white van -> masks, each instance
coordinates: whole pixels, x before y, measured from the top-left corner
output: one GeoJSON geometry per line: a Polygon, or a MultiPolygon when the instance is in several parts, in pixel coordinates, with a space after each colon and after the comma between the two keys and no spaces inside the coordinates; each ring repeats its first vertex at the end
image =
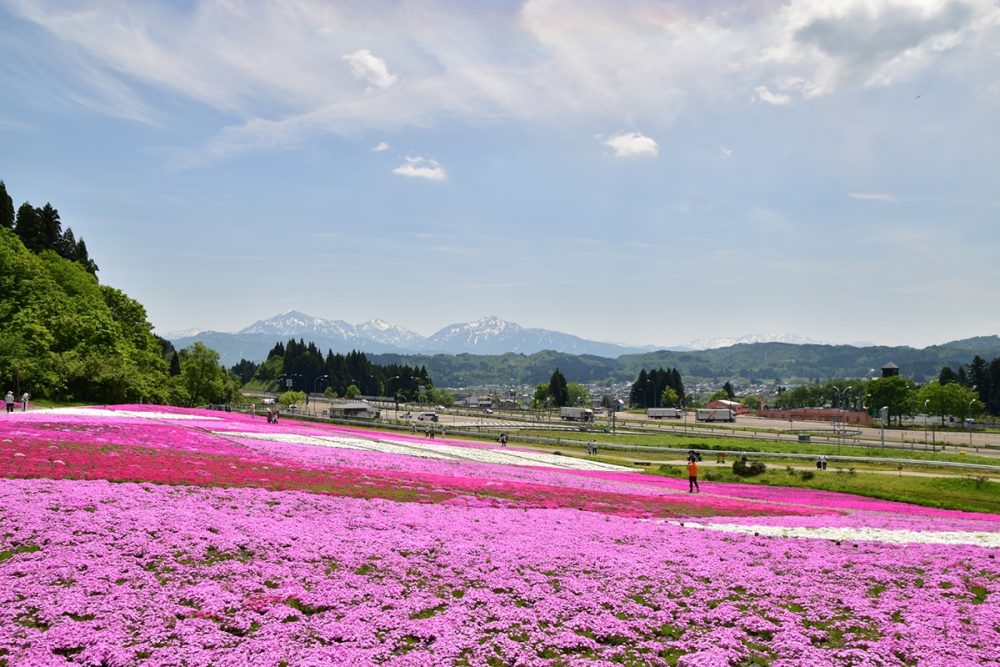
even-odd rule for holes
{"type": "Polygon", "coordinates": [[[422,412],[416,417],[420,421],[427,421],[438,422],[438,415],[434,412],[422,412]]]}

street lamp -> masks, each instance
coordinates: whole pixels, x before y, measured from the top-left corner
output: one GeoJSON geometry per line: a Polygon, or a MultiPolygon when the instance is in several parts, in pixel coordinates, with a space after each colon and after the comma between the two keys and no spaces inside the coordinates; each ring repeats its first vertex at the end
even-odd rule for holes
{"type": "Polygon", "coordinates": [[[838,403],[843,404],[843,395],[851,390],[852,386],[849,385],[845,388],[839,388],[835,386],[833,388],[834,391],[837,392],[835,396],[836,396],[838,403]]]}
{"type": "MultiPolygon", "coordinates": [[[[966,419],[966,425],[971,428],[971,422],[972,408],[973,404],[978,400],[973,398],[969,403],[968,411],[968,416],[966,419]]],[[[969,443],[970,449],[972,446],[972,430],[973,429],[969,428],[969,443]]]]}
{"type": "Polygon", "coordinates": [[[924,419],[925,431],[925,450],[927,449],[928,445],[927,431],[928,421],[928,414],[927,412],[930,399],[926,399],[924,403],[923,415],[924,419]]]}
{"type": "MultiPolygon", "coordinates": [[[[385,381],[385,386],[386,394],[391,396],[389,389],[389,383],[393,380],[399,379],[401,377],[397,375],[389,378],[385,381]]],[[[394,418],[398,418],[398,398],[393,395],[394,409],[394,418]]]]}
{"type": "Polygon", "coordinates": [[[314,382],[314,393],[318,393],[318,384],[320,380],[325,380],[323,379],[329,380],[329,375],[322,375],[317,378],[314,382]]]}

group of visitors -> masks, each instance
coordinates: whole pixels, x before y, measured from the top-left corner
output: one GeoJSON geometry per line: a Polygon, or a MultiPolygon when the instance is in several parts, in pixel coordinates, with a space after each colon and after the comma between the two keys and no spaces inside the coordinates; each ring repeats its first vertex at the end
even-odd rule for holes
{"type": "MultiPolygon", "coordinates": [[[[16,402],[14,394],[12,390],[8,390],[5,395],[5,399],[4,399],[6,411],[7,413],[11,413],[15,411],[15,406],[16,402]]],[[[21,411],[26,411],[30,398],[30,394],[25,391],[21,398],[21,411]]]]}
{"type": "Polygon", "coordinates": [[[596,441],[590,440],[586,446],[587,455],[597,455],[597,448],[596,441]]]}
{"type": "Polygon", "coordinates": [[[501,447],[505,447],[507,446],[508,438],[506,433],[501,433],[498,439],[499,444],[500,443],[501,447]]]}
{"type": "Polygon", "coordinates": [[[826,455],[819,455],[816,460],[816,468],[819,470],[826,470],[828,462],[826,455]]]}

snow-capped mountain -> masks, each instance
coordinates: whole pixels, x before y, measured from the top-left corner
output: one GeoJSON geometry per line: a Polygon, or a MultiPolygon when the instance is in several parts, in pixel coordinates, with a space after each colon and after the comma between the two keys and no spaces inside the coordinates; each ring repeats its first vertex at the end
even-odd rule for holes
{"type": "Polygon", "coordinates": [[[386,346],[404,349],[415,349],[425,340],[423,336],[398,325],[392,325],[380,319],[373,319],[358,325],[355,328],[358,335],[386,346]]]}
{"type": "Polygon", "coordinates": [[[261,362],[275,343],[294,338],[314,343],[322,351],[330,350],[341,353],[357,350],[373,353],[389,353],[502,354],[510,352],[531,354],[545,349],[574,354],[586,354],[612,358],[625,354],[650,351],[652,347],[633,347],[588,340],[568,334],[537,328],[526,328],[495,316],[487,317],[471,322],[448,325],[428,338],[405,328],[376,319],[356,325],[340,320],[327,320],[296,311],[289,311],[255,323],[234,333],[202,331],[186,336],[165,336],[179,349],[199,340],[218,351],[223,364],[231,365],[243,358],[261,362]]]}
{"type": "Polygon", "coordinates": [[[526,328],[495,316],[488,316],[472,322],[451,324],[443,328],[425,340],[421,347],[422,351],[431,352],[490,354],[500,354],[511,352],[530,354],[546,349],[575,354],[588,354],[613,358],[621,355],[646,350],[638,348],[588,340],[568,334],[539,328],[526,328]]]}
{"type": "Polygon", "coordinates": [[[296,311],[288,311],[264,320],[260,320],[247,327],[235,333],[240,334],[265,334],[269,335],[302,337],[310,335],[319,335],[347,341],[358,338],[358,333],[355,326],[341,320],[328,320],[312,316],[296,311]]]}
{"type": "Polygon", "coordinates": [[[707,338],[693,340],[683,345],[683,349],[692,350],[706,350],[723,348],[739,344],[748,344],[774,342],[800,345],[809,344],[829,345],[831,343],[792,334],[748,334],[737,337],[729,337],[707,338]]]}

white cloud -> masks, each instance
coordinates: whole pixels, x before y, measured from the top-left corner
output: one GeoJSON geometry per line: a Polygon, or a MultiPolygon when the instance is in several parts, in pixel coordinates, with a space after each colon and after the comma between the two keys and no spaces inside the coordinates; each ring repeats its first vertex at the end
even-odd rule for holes
{"type": "Polygon", "coordinates": [[[781,93],[775,93],[771,91],[765,86],[761,85],[756,87],[754,89],[757,94],[757,98],[772,105],[782,106],[790,104],[791,100],[791,96],[781,93]]]}
{"type": "Polygon", "coordinates": [[[891,203],[895,203],[899,201],[899,199],[891,194],[883,193],[851,193],[847,196],[854,199],[872,201],[878,201],[891,203]]]}
{"type": "Polygon", "coordinates": [[[621,132],[601,142],[614,150],[615,157],[656,157],[658,153],[658,146],[655,140],[638,132],[621,132]]]}
{"type": "Polygon", "coordinates": [[[398,175],[411,178],[419,178],[439,182],[443,182],[448,178],[445,169],[436,161],[417,156],[407,156],[404,163],[392,169],[392,172],[398,175]]]}
{"type": "Polygon", "coordinates": [[[342,56],[350,64],[352,73],[356,79],[366,80],[374,89],[384,89],[390,87],[398,81],[398,77],[390,73],[384,60],[376,56],[366,49],[362,49],[342,56]]]}
{"type": "Polygon", "coordinates": [[[726,147],[720,147],[721,159],[726,160],[730,159],[733,154],[733,149],[726,147]]]}
{"type": "Polygon", "coordinates": [[[174,103],[163,104],[163,96],[195,101],[234,119],[201,149],[204,161],[247,151],[299,145],[312,136],[390,130],[452,122],[619,120],[660,129],[698,104],[730,101],[734,90],[753,91],[753,98],[777,106],[877,85],[892,85],[928,73],[958,71],[961,85],[977,94],[997,89],[995,61],[1000,22],[994,0],[935,2],[917,0],[796,0],[745,4],[735,9],[726,4],[640,0],[529,0],[505,4],[487,17],[472,3],[334,3],[312,0],[171,3],[139,3],[78,0],[70,5],[42,0],[7,3],[8,11],[40,27],[47,60],[67,85],[50,87],[64,97],[81,99],[98,112],[156,123],[174,103]],[[407,64],[404,80],[392,72],[386,62],[407,64]],[[105,78],[95,87],[95,71],[105,78]]]}
{"type": "Polygon", "coordinates": [[[384,142],[379,142],[376,146],[371,149],[372,152],[381,152],[389,150],[390,147],[389,144],[383,141],[384,142]]]}

